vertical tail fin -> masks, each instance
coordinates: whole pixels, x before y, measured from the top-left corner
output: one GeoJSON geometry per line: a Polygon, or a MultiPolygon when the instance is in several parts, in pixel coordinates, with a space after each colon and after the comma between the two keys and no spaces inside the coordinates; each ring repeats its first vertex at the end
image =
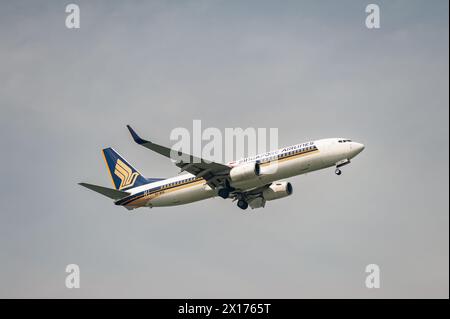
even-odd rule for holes
{"type": "Polygon", "coordinates": [[[113,184],[117,190],[125,190],[130,188],[139,186],[147,184],[149,181],[144,177],[134,168],[120,155],[112,148],[106,148],[102,150],[102,151],[108,169],[112,180],[113,184]]]}

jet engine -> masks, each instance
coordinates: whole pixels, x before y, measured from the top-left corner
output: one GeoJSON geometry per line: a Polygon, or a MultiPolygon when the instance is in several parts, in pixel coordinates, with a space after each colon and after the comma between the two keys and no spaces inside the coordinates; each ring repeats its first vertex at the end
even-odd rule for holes
{"type": "Polygon", "coordinates": [[[287,182],[273,182],[268,188],[264,190],[262,194],[265,200],[269,201],[272,200],[280,199],[288,196],[292,194],[293,190],[291,183],[287,182]]]}
{"type": "Polygon", "coordinates": [[[258,163],[254,162],[238,166],[235,167],[230,170],[230,179],[234,182],[240,182],[253,179],[259,176],[260,174],[260,166],[258,163]]]}

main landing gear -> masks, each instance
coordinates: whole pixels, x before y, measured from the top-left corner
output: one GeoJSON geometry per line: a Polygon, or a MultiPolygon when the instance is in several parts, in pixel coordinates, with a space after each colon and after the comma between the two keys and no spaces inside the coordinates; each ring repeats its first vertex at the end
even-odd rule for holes
{"type": "Polygon", "coordinates": [[[244,200],[240,199],[239,201],[238,199],[237,206],[240,208],[244,210],[248,208],[248,203],[244,200]]]}
{"type": "Polygon", "coordinates": [[[218,195],[224,199],[230,198],[229,197],[230,193],[234,191],[235,190],[234,188],[230,186],[230,184],[228,180],[225,180],[225,186],[218,191],[218,195]]]}
{"type": "Polygon", "coordinates": [[[342,172],[338,167],[337,169],[336,167],[335,174],[339,176],[340,174],[341,176],[342,172]]]}
{"type": "Polygon", "coordinates": [[[223,188],[218,191],[218,195],[224,199],[227,199],[229,197],[230,191],[230,190],[226,188],[223,188]]]}
{"type": "MultiPolygon", "coordinates": [[[[231,193],[235,191],[235,187],[234,189],[230,184],[228,180],[226,180],[225,183],[224,187],[219,189],[218,192],[218,196],[219,196],[224,199],[225,199],[229,198],[231,193]]],[[[233,193],[232,198],[233,196],[234,200],[238,199],[237,206],[242,209],[245,210],[247,209],[249,205],[245,197],[242,193],[233,193]]]]}

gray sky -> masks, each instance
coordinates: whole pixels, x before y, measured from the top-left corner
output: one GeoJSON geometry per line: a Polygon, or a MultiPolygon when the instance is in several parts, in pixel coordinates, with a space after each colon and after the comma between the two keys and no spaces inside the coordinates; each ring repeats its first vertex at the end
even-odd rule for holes
{"type": "Polygon", "coordinates": [[[127,297],[150,298],[176,297],[309,298],[449,297],[449,184],[448,1],[377,1],[381,9],[381,30],[368,30],[364,25],[366,1],[237,1],[73,1],[81,6],[81,30],[66,30],[64,1],[3,1],[0,5],[0,143],[1,155],[0,212],[0,297],[127,297]],[[170,131],[176,127],[192,127],[192,119],[200,119],[205,127],[279,127],[280,146],[326,137],[345,136],[364,143],[367,147],[338,178],[331,169],[293,178],[294,196],[271,202],[265,208],[244,213],[232,203],[218,198],[178,207],[139,210],[132,214],[102,197],[77,185],[81,180],[111,187],[100,149],[112,145],[147,177],[173,176],[179,171],[170,161],[133,143],[124,125],[132,124],[143,136],[168,145],[170,131]],[[381,267],[381,289],[365,289],[365,265],[375,263],[381,267]],[[65,289],[66,264],[75,263],[81,267],[81,289],[65,289]]]}

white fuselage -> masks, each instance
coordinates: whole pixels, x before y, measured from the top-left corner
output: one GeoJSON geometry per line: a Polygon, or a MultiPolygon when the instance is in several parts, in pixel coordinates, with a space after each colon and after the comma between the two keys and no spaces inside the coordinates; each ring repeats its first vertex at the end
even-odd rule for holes
{"type": "MultiPolygon", "coordinates": [[[[254,178],[236,183],[230,183],[233,188],[246,191],[260,187],[279,180],[325,168],[338,165],[342,161],[350,160],[364,149],[364,145],[346,139],[336,138],[330,138],[299,144],[229,163],[230,168],[258,161],[261,167],[261,175],[254,178]]],[[[124,199],[117,201],[116,204],[134,208],[146,206],[150,207],[171,206],[185,204],[217,196],[217,189],[212,189],[203,178],[198,178],[189,173],[127,190],[132,194],[124,199]]]]}

